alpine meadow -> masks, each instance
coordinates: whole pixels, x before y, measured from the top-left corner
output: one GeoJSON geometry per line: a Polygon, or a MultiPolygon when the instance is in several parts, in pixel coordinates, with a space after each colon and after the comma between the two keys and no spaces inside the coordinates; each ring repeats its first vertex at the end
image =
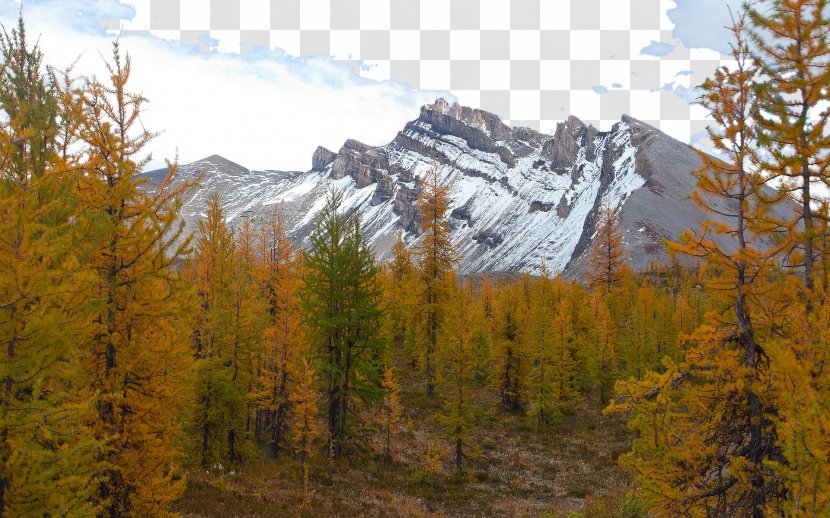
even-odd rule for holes
{"type": "Polygon", "coordinates": [[[0,517],[313,516],[830,517],[830,75],[830,7],[827,0],[767,0],[748,3],[732,17],[730,66],[722,66],[699,86],[697,103],[709,113],[712,154],[682,145],[627,115],[611,132],[600,132],[571,117],[551,136],[509,127],[484,112],[437,101],[384,148],[348,141],[338,154],[319,147],[310,173],[240,172],[240,176],[268,173],[299,193],[298,182],[322,181],[294,205],[265,203],[240,211],[211,181],[211,170],[168,162],[165,171],[149,171],[148,146],[161,128],[145,128],[141,115],[153,107],[133,80],[128,45],[116,38],[101,78],[53,68],[21,16],[0,38],[0,517]],[[669,181],[653,170],[674,167],[692,188],[679,197],[677,213],[662,213],[652,219],[704,215],[675,236],[654,230],[640,196],[663,194],[669,181]],[[462,182],[524,201],[519,216],[504,209],[506,225],[486,219],[487,206],[459,202],[462,182]],[[557,204],[516,183],[511,170],[568,191],[557,204]],[[652,156],[680,153],[666,164],[636,155],[653,143],[652,156]],[[647,254],[631,253],[633,234],[648,236],[647,254]],[[490,178],[474,161],[499,160],[490,178]],[[536,231],[552,239],[541,253],[536,231]]]}

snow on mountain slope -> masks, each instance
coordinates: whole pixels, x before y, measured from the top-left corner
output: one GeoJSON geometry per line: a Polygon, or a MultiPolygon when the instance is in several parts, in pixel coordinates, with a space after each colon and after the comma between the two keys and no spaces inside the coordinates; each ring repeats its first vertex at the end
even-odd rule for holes
{"type": "MultiPolygon", "coordinates": [[[[180,167],[179,181],[201,178],[201,184],[185,199],[184,215],[190,232],[196,229],[210,193],[220,193],[230,223],[237,224],[243,216],[257,220],[277,208],[293,238],[306,244],[330,189],[341,189],[345,196],[344,211],[360,213],[364,230],[380,259],[387,258],[398,231],[409,245],[418,242],[419,216],[415,203],[422,179],[433,162],[440,166],[443,180],[450,183],[450,224],[453,241],[462,255],[461,268],[464,273],[498,271],[539,273],[543,264],[550,270],[580,276],[598,210],[603,205],[621,208],[623,239],[634,268],[644,268],[651,258],[665,259],[662,238],[675,239],[685,228],[696,228],[706,216],[687,198],[695,185],[691,172],[703,165],[696,151],[650,126],[626,116],[608,132],[600,132],[573,117],[559,124],[553,136],[524,128],[509,128],[493,114],[440,100],[422,107],[419,117],[407,124],[390,143],[376,148],[349,139],[337,153],[321,147],[314,153],[310,172],[252,171],[216,156],[180,167]]],[[[147,173],[152,181],[159,173],[147,173]]]]}

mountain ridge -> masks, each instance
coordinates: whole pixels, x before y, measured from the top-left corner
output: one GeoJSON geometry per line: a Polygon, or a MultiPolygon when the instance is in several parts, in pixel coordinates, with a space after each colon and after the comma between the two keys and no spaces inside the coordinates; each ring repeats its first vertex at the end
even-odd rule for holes
{"type": "Polygon", "coordinates": [[[449,218],[453,242],[462,254],[461,273],[541,271],[542,267],[571,276],[581,276],[599,208],[606,205],[619,208],[623,241],[634,269],[643,269],[653,260],[667,260],[663,239],[676,239],[685,228],[698,228],[707,217],[689,198],[696,182],[691,172],[703,166],[699,151],[626,114],[605,133],[573,116],[559,123],[551,136],[528,128],[506,126],[495,114],[438,99],[421,107],[418,117],[407,123],[387,145],[373,146],[348,138],[337,152],[320,146],[312,154],[310,171],[254,171],[216,155],[179,167],[179,182],[202,177],[202,185],[187,196],[183,211],[189,232],[195,230],[211,192],[221,194],[229,222],[236,225],[242,216],[258,220],[277,206],[290,236],[302,245],[306,244],[329,188],[344,190],[344,211],[360,211],[363,227],[380,260],[388,258],[397,233],[401,231],[407,244],[418,242],[419,215],[415,202],[420,191],[420,180],[432,164],[439,164],[443,181],[451,182],[449,218]]]}

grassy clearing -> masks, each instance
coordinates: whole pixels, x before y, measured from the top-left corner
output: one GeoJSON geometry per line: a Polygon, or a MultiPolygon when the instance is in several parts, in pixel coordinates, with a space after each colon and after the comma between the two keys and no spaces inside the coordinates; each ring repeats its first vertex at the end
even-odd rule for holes
{"type": "Polygon", "coordinates": [[[371,450],[343,461],[334,461],[319,455],[310,468],[311,493],[304,503],[300,464],[290,457],[278,460],[252,459],[240,468],[197,471],[189,476],[187,490],[175,508],[186,517],[239,516],[531,516],[559,517],[575,513],[579,516],[612,516],[612,510],[623,505],[630,478],[616,463],[617,456],[627,450],[630,439],[620,416],[602,416],[597,403],[583,402],[552,429],[538,431],[521,415],[506,414],[498,410],[492,389],[481,387],[474,392],[478,403],[476,444],[464,470],[458,473],[452,466],[448,446],[441,475],[433,480],[422,474],[427,446],[441,433],[433,416],[440,406],[439,401],[425,398],[415,373],[406,367],[400,367],[401,399],[405,410],[397,440],[394,463],[385,463],[378,453],[383,450],[379,435],[369,441],[371,450]]]}

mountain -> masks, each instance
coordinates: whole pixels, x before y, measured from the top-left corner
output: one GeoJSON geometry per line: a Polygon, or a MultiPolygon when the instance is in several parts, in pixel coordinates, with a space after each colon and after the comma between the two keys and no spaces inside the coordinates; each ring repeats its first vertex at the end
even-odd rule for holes
{"type": "MultiPolygon", "coordinates": [[[[572,117],[559,124],[552,136],[529,129],[508,127],[493,114],[440,100],[422,107],[418,118],[410,122],[386,145],[374,147],[348,139],[337,153],[319,146],[313,155],[309,172],[253,171],[215,155],[180,167],[177,181],[202,180],[185,201],[183,212],[189,231],[195,231],[212,192],[221,194],[229,223],[236,224],[245,216],[257,221],[278,206],[290,235],[299,243],[306,243],[330,189],[339,188],[345,192],[345,211],[360,213],[363,229],[380,259],[387,258],[399,230],[409,245],[418,241],[419,215],[416,205],[421,180],[432,163],[440,163],[443,179],[451,183],[450,224],[454,243],[462,255],[461,272],[539,272],[543,264],[551,271],[580,277],[599,208],[604,205],[619,207],[623,241],[634,269],[644,269],[651,259],[666,260],[663,239],[675,239],[687,228],[697,229],[707,216],[688,198],[696,183],[691,172],[703,166],[699,152],[641,121],[625,116],[605,133],[572,117]]],[[[150,189],[163,172],[146,173],[150,189]]]]}

